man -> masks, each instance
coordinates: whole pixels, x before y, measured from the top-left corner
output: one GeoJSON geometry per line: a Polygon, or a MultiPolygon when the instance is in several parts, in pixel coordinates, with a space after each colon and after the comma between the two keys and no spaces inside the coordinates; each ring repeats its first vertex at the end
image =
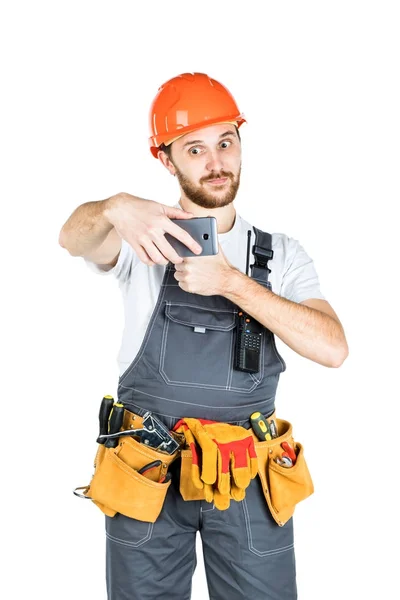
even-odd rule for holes
{"type": "MultiPolygon", "coordinates": [[[[301,355],[328,367],[339,367],[349,353],[344,332],[336,313],[321,293],[312,260],[297,241],[283,234],[272,234],[273,259],[269,261],[270,285],[264,285],[246,274],[247,232],[252,232],[251,249],[255,241],[253,227],[236,213],[233,203],[240,183],[241,147],[239,128],[245,120],[229,91],[217,81],[201,73],[186,73],[167,81],[159,90],[150,110],[150,151],[179,182],[181,200],[172,207],[121,192],[106,200],[80,205],[61,229],[60,244],[75,256],[83,256],[88,266],[99,274],[113,274],[118,280],[124,299],[126,324],[119,356],[119,400],[139,416],[150,410],[171,430],[181,418],[207,419],[249,429],[249,415],[256,410],[266,416],[272,415],[279,374],[287,368],[275,345],[273,333],[301,355]],[[259,373],[248,373],[232,368],[231,321],[238,307],[264,326],[266,334],[259,373]],[[170,220],[212,215],[217,219],[219,250],[214,256],[199,256],[201,249],[189,234],[170,220]],[[188,246],[197,256],[181,259],[164,237],[166,231],[188,246]]],[[[242,501],[231,501],[227,510],[219,510],[218,503],[201,500],[184,501],[179,490],[179,460],[171,465],[172,481],[159,517],[153,524],[119,514],[106,517],[108,598],[114,600],[175,598],[182,600],[190,599],[192,575],[196,565],[195,543],[197,530],[201,533],[209,595],[215,600],[293,600],[297,598],[292,518],[280,527],[268,510],[258,477],[253,478],[242,501]]]]}

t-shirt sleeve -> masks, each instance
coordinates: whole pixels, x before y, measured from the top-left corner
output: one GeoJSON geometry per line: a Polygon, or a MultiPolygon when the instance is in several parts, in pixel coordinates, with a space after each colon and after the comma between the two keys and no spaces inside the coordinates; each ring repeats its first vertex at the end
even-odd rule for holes
{"type": "Polygon", "coordinates": [[[288,238],[287,252],[281,286],[280,295],[294,302],[298,303],[311,298],[326,299],[320,289],[319,278],[315,268],[313,260],[307,253],[299,241],[293,238],[288,238]]]}
{"type": "Polygon", "coordinates": [[[138,257],[131,246],[123,239],[121,239],[121,250],[116,265],[112,267],[105,265],[99,265],[83,257],[85,262],[89,269],[98,274],[103,275],[114,275],[114,277],[120,281],[126,281],[130,276],[132,270],[139,261],[138,257]]]}

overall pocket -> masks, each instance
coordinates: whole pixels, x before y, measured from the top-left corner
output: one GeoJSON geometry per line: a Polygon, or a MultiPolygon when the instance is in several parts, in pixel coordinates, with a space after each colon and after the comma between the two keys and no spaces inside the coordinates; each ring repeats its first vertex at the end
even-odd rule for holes
{"type": "Polygon", "coordinates": [[[264,496],[273,517],[281,527],[288,521],[293,514],[296,506],[299,502],[313,493],[314,487],[304,456],[304,450],[302,445],[294,440],[292,433],[292,425],[287,421],[280,419],[275,419],[278,431],[278,437],[266,442],[255,442],[256,451],[258,459],[258,473],[262,484],[264,496]],[[295,451],[297,456],[295,464],[291,467],[284,467],[275,462],[275,458],[281,455],[284,450],[280,444],[287,441],[295,451]]]}
{"type": "Polygon", "coordinates": [[[263,361],[261,361],[261,372],[255,374],[238,371],[233,368],[236,337],[237,311],[230,309],[215,309],[181,303],[166,302],[164,313],[164,322],[159,364],[159,372],[167,385],[176,385],[202,388],[207,389],[227,389],[242,390],[249,393],[259,384],[263,376],[263,361]]]}
{"type": "Polygon", "coordinates": [[[166,383],[212,388],[226,388],[230,374],[233,338],[233,330],[236,325],[236,312],[229,310],[218,309],[214,310],[183,304],[174,304],[167,302],[165,306],[164,323],[160,357],[159,371],[166,383]]]}
{"type": "Polygon", "coordinates": [[[165,483],[158,482],[166,473],[170,464],[177,458],[179,452],[170,455],[145,446],[131,437],[122,437],[120,442],[116,448],[106,448],[102,444],[98,449],[95,462],[95,472],[85,495],[89,498],[106,514],[111,517],[118,513],[141,521],[155,522],[161,511],[171,480],[165,483]],[[156,460],[161,460],[161,466],[151,470],[145,476],[136,471],[156,460]]]}

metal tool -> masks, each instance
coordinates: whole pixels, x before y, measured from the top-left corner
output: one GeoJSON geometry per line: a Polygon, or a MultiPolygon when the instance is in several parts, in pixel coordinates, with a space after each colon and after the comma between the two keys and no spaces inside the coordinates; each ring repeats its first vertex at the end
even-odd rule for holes
{"type": "Polygon", "coordinates": [[[143,416],[142,427],[137,429],[130,429],[117,432],[111,429],[111,422],[109,434],[98,436],[102,439],[106,439],[105,445],[108,447],[115,447],[118,443],[118,438],[128,436],[138,438],[140,442],[159,451],[172,454],[180,447],[180,443],[171,434],[167,427],[154,415],[148,410],[143,416]],[[115,446],[107,446],[107,440],[111,441],[115,440],[115,446]]]}
{"type": "Polygon", "coordinates": [[[293,466],[292,463],[291,459],[287,457],[279,457],[279,456],[274,459],[276,463],[283,467],[289,468],[293,466]]]}
{"type": "Polygon", "coordinates": [[[276,423],[274,419],[270,419],[268,422],[271,433],[273,439],[278,437],[279,434],[278,433],[276,423]]]}

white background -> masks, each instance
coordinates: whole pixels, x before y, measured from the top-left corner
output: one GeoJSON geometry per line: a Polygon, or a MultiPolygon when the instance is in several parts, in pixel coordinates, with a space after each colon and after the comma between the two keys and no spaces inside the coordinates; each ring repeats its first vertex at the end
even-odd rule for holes
{"type": "MultiPolygon", "coordinates": [[[[295,437],[303,443],[315,486],[315,494],[296,507],[295,520],[299,600],[328,600],[362,598],[398,598],[399,497],[394,487],[397,476],[399,375],[398,324],[398,217],[394,217],[399,201],[399,21],[396,2],[183,2],[3,2],[0,14],[1,92],[2,355],[3,413],[2,498],[3,598],[106,599],[103,515],[92,503],[74,497],[72,488],[89,483],[96,444],[98,407],[103,394],[116,394],[118,372],[116,360],[123,328],[122,302],[116,280],[91,274],[81,258],[73,258],[57,244],[60,228],[77,205],[124,191],[171,205],[178,200],[177,183],[148,152],[148,108],[160,84],[183,71],[203,71],[229,87],[249,122],[241,127],[243,150],[242,183],[234,206],[243,217],[266,231],[283,232],[300,240],[316,264],[322,290],[344,325],[351,354],[340,369],[328,369],[298,355],[276,339],[288,366],[278,387],[277,415],[293,422],[295,437]]],[[[199,540],[198,565],[193,582],[193,600],[208,598],[199,540]]]]}

